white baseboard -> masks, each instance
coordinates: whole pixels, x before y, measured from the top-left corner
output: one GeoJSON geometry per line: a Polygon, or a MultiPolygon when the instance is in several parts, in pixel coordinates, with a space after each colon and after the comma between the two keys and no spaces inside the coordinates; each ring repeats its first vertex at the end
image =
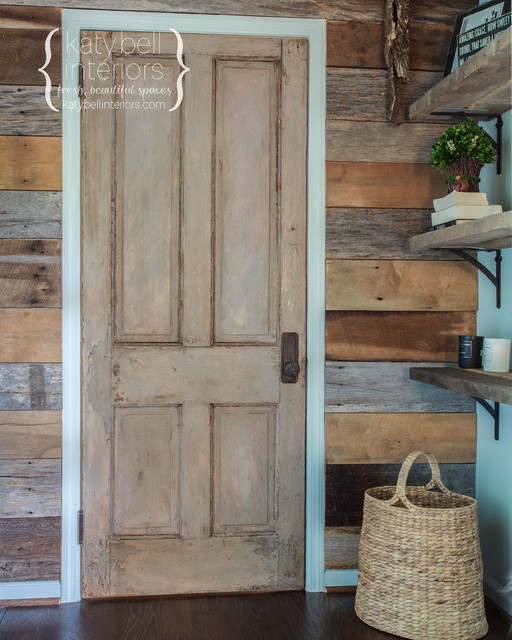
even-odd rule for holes
{"type": "Polygon", "coordinates": [[[353,586],[357,586],[358,574],[358,570],[356,569],[346,570],[325,570],[325,587],[353,586]]]}
{"type": "Polygon", "coordinates": [[[6,582],[0,583],[0,600],[32,599],[53,598],[60,598],[61,594],[61,586],[59,581],[27,581],[23,582],[6,582]]]}

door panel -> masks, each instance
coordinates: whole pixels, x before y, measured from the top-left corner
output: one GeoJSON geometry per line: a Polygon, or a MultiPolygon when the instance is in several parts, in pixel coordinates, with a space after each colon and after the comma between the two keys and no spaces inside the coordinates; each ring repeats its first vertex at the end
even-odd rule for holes
{"type": "MultiPolygon", "coordinates": [[[[159,109],[83,109],[82,118],[83,507],[84,511],[83,596],[96,596],[302,588],[304,577],[304,514],[307,51],[305,41],[262,38],[185,35],[184,39],[185,75],[183,104],[171,113],[176,98],[169,92],[159,109]],[[299,335],[301,373],[298,384],[280,383],[280,333],[295,330],[299,335]]],[[[118,33],[83,33],[96,44],[82,59],[86,69],[108,63],[111,74],[85,74],[85,99],[92,99],[102,88],[117,93],[129,83],[135,95],[151,94],[162,87],[174,87],[181,68],[175,59],[176,39],[170,34],[123,34],[135,41],[145,35],[153,48],[125,55],[118,33]],[[146,74],[158,67],[159,77],[146,74]]]]}

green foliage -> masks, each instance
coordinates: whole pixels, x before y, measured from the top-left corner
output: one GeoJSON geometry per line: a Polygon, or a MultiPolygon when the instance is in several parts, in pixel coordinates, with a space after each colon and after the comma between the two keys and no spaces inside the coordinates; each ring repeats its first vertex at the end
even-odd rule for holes
{"type": "Polygon", "coordinates": [[[482,128],[468,119],[459,125],[455,125],[446,130],[438,141],[433,146],[433,151],[430,158],[430,166],[440,170],[456,161],[461,157],[478,161],[482,166],[488,163],[494,162],[496,158],[496,153],[492,146],[488,137],[482,128]]]}

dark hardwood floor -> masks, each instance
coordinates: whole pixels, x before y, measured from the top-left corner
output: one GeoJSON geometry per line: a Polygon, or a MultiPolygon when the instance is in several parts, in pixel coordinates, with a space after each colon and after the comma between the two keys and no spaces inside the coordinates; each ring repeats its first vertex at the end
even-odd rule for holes
{"type": "MultiPolygon", "coordinates": [[[[394,637],[371,628],[359,621],[354,612],[354,594],[323,594],[295,592],[291,593],[225,596],[190,597],[74,603],[54,606],[32,607],[8,607],[0,610],[0,639],[5,640],[332,640],[389,640],[394,637]]],[[[490,628],[485,640],[503,640],[507,638],[508,626],[492,609],[487,612],[490,628]]]]}

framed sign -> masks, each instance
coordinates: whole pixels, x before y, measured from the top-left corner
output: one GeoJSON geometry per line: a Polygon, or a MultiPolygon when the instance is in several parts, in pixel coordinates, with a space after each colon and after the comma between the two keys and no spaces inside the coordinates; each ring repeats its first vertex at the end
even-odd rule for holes
{"type": "Polygon", "coordinates": [[[491,0],[457,16],[451,40],[444,73],[445,77],[489,42],[499,33],[511,26],[511,0],[491,0]]]}

